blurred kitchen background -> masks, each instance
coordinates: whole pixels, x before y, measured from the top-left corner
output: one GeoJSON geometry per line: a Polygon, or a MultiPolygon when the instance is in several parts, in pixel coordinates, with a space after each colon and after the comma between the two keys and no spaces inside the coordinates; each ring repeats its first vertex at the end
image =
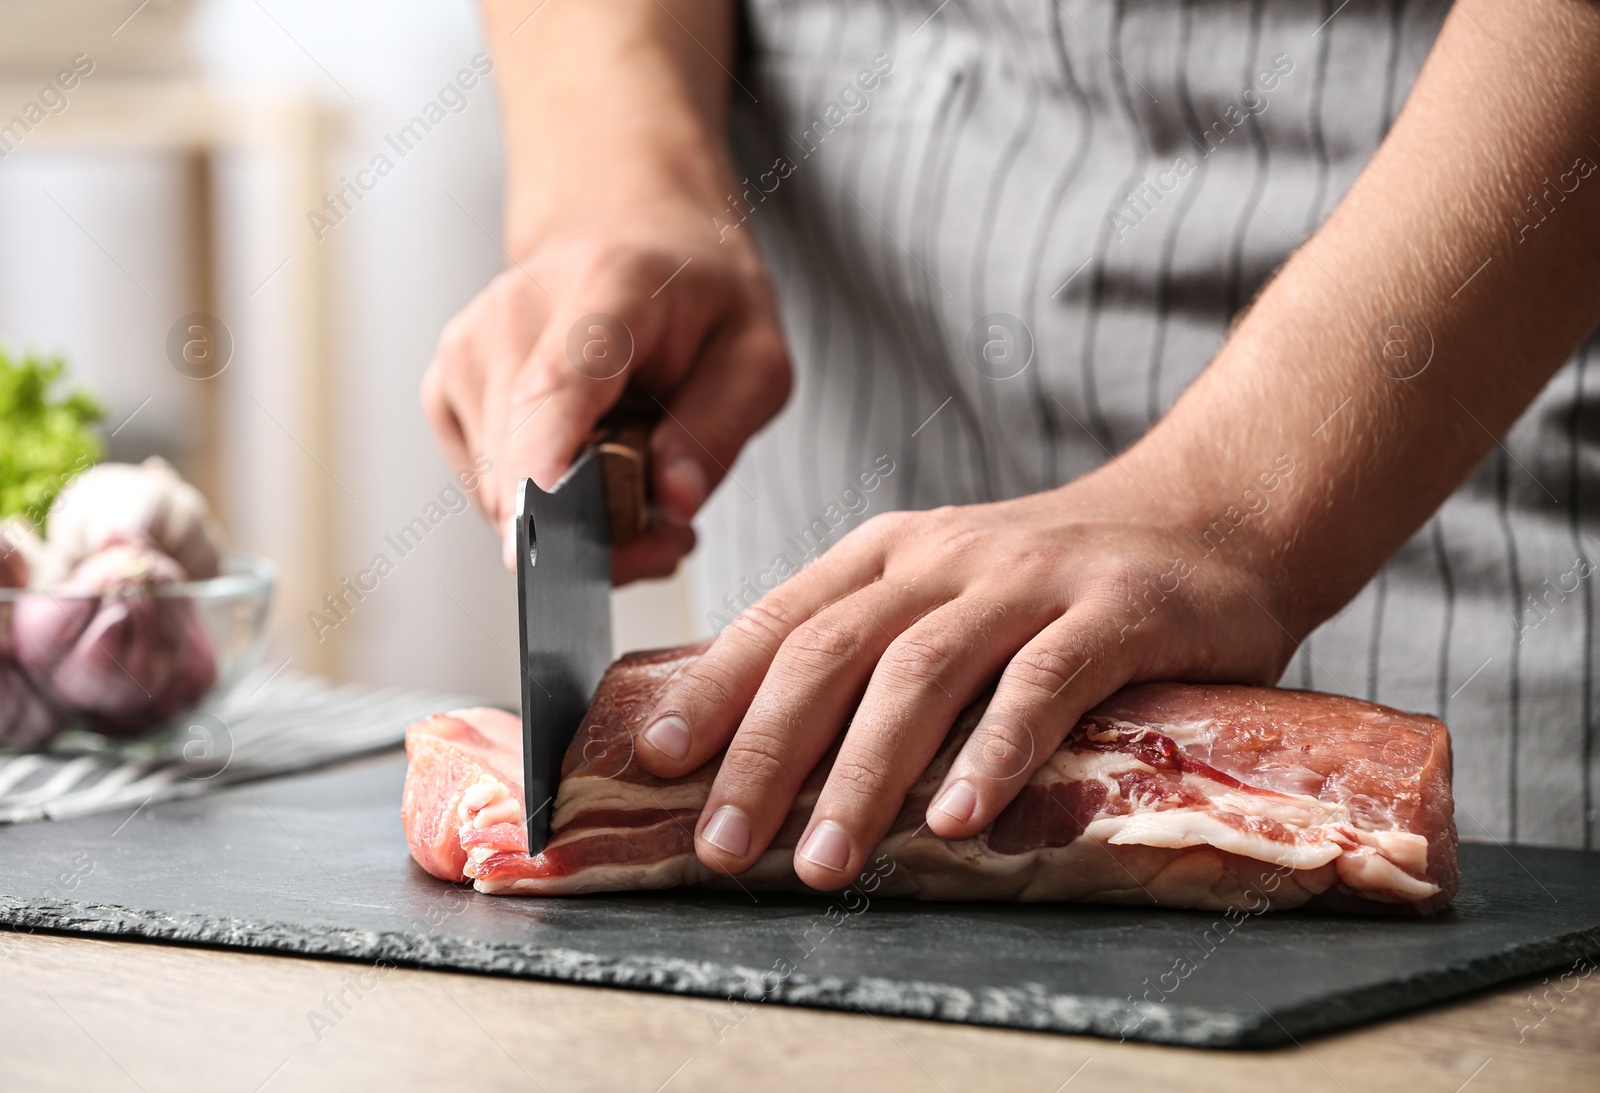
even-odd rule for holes
{"type": "MultiPolygon", "coordinates": [[[[268,666],[372,683],[472,693],[500,703],[516,701],[514,579],[501,568],[496,537],[474,509],[447,515],[402,557],[390,540],[454,482],[430,435],[416,393],[443,323],[506,264],[499,242],[502,179],[498,113],[492,79],[443,100],[444,114],[418,139],[389,143],[486,52],[475,3],[456,0],[0,0],[0,342],[15,350],[59,351],[108,408],[109,459],[164,455],[211,497],[236,549],[271,557],[281,569],[268,666]],[[383,152],[394,167],[342,210],[324,201],[383,152]],[[345,590],[382,553],[394,569],[358,601],[345,590]],[[212,355],[184,361],[182,345],[214,336],[212,355]],[[327,596],[344,597],[343,622],[326,605],[327,596]],[[76,63],[81,79],[57,78],[76,63]]],[[[613,613],[619,649],[676,643],[695,631],[682,578],[617,593],[613,613]]]]}

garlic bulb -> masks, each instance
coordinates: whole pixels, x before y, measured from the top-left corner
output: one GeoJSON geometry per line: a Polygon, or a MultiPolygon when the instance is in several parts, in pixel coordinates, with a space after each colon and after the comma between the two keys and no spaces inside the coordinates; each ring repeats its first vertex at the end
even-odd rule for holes
{"type": "Polygon", "coordinates": [[[93,727],[110,735],[132,735],[159,723],[202,697],[216,679],[216,662],[208,632],[187,598],[150,595],[152,588],[181,582],[186,575],[175,561],[149,548],[117,543],[82,561],[58,588],[25,596],[17,605],[11,627],[16,659],[41,691],[61,705],[85,713],[93,727]]]}
{"type": "Polygon", "coordinates": [[[220,571],[220,531],[203,496],[160,457],[152,457],[139,464],[99,464],[80,474],[57,495],[47,519],[49,542],[69,567],[109,546],[120,543],[151,546],[178,563],[189,580],[202,580],[217,576],[220,571]]]}

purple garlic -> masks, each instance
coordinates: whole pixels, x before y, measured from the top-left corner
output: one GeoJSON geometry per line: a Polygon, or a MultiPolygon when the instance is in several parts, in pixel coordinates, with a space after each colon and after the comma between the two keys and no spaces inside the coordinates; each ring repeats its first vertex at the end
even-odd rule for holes
{"type": "Polygon", "coordinates": [[[143,546],[120,544],[107,547],[82,561],[59,587],[26,596],[17,604],[12,629],[16,657],[39,688],[62,705],[85,715],[93,727],[110,735],[131,736],[156,725],[203,695],[215,680],[216,664],[208,633],[188,598],[154,596],[149,590],[185,580],[183,568],[163,554],[143,546]]]}
{"type": "Polygon", "coordinates": [[[131,717],[106,714],[96,719],[95,727],[102,733],[112,736],[131,737],[147,728],[158,725],[194,706],[211,690],[217,679],[217,666],[210,634],[198,614],[189,610],[174,671],[162,688],[155,693],[153,702],[145,708],[135,709],[131,717]]]}

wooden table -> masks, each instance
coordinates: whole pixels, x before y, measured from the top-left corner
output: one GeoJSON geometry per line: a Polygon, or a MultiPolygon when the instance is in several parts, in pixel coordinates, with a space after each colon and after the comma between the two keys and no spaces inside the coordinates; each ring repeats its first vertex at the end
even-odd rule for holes
{"type": "Polygon", "coordinates": [[[1024,1091],[1034,1093],[1164,1090],[1315,1093],[1600,1089],[1600,973],[1568,981],[1565,997],[1536,977],[1473,998],[1360,1030],[1264,1053],[1199,1051],[765,1005],[735,1007],[720,1001],[396,968],[381,977],[367,965],[149,944],[0,932],[0,1090],[191,1090],[281,1093],[304,1090],[638,1091],[746,1090],[1024,1091]],[[349,1005],[338,1023],[314,1030],[310,1012],[328,1012],[332,996],[343,990],[349,1005]],[[1548,989],[1551,1002],[1532,1009],[1528,998],[1548,989]]]}

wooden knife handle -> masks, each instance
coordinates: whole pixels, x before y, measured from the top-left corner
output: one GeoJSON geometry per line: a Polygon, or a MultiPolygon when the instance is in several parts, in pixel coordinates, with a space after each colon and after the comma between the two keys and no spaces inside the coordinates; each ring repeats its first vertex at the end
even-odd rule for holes
{"type": "Polygon", "coordinates": [[[642,535],[650,523],[650,465],[648,445],[653,421],[635,412],[623,410],[604,419],[589,441],[601,462],[601,473],[612,546],[623,546],[642,535]]]}

